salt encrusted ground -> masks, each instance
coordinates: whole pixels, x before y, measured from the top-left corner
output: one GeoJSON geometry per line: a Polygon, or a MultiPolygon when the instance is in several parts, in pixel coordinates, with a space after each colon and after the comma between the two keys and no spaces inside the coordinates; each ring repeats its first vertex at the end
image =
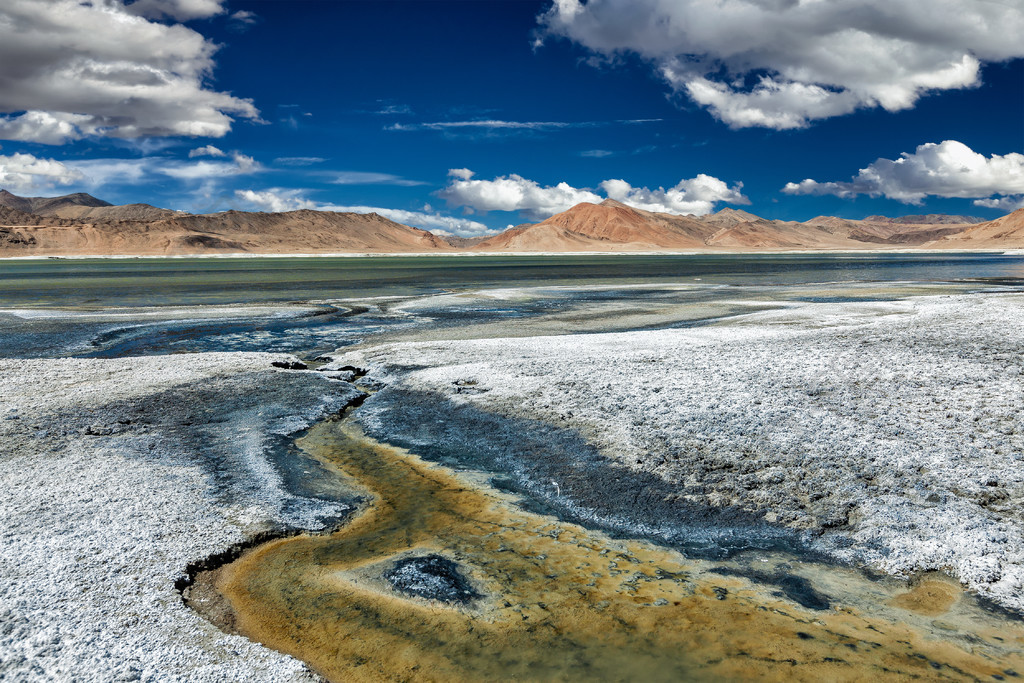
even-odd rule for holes
{"type": "MultiPolygon", "coordinates": [[[[373,435],[415,446],[455,438],[466,452],[491,444],[533,459],[534,472],[552,472],[535,463],[559,457],[525,426],[543,423],[557,428],[550,438],[560,447],[573,432],[638,483],[657,477],[657,511],[691,503],[721,506],[792,531],[807,547],[896,575],[935,569],[948,571],[966,586],[1008,608],[1024,612],[1024,296],[1015,293],[916,298],[898,302],[838,304],[794,304],[783,310],[741,316],[717,327],[610,334],[392,344],[344,354],[338,362],[367,366],[389,386],[366,402],[356,415],[373,435]],[[474,434],[467,416],[503,415],[514,428],[492,422],[486,434],[474,434]]],[[[536,481],[532,484],[556,506],[568,483],[536,481]]],[[[592,502],[595,520],[622,501],[592,502]]],[[[568,462],[563,475],[575,476],[568,462]]]]}
{"type": "Polygon", "coordinates": [[[315,498],[294,487],[274,463],[273,452],[287,446],[287,436],[344,404],[354,391],[317,373],[280,370],[270,366],[281,355],[212,353],[112,360],[0,360],[0,680],[153,681],[299,680],[310,677],[303,664],[239,637],[226,635],[185,606],[173,585],[188,563],[209,556],[264,530],[288,528],[318,529],[342,517],[349,508],[342,495],[315,498]]]}

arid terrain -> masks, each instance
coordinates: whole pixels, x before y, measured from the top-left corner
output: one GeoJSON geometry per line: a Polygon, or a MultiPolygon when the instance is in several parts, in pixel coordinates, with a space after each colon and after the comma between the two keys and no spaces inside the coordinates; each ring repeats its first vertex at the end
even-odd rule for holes
{"type": "Polygon", "coordinates": [[[988,222],[964,216],[927,215],[896,218],[873,216],[858,221],[821,215],[804,222],[768,220],[741,210],[727,209],[700,217],[648,212],[609,199],[599,204],[582,203],[536,224],[523,224],[492,236],[477,238],[448,237],[395,222],[379,215],[306,210],[276,213],[230,211],[197,215],[157,208],[146,204],[113,205],[85,194],[30,198],[0,191],[0,257],[33,256],[260,254],[505,252],[587,252],[861,250],[894,249],[1024,249],[1024,209],[988,222]]]}

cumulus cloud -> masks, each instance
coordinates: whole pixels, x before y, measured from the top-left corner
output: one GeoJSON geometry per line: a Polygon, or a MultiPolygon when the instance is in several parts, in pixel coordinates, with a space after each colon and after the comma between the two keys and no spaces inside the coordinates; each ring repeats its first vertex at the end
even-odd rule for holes
{"type": "Polygon", "coordinates": [[[787,183],[782,191],[789,194],[830,195],[849,198],[864,194],[874,197],[882,196],[912,204],[919,204],[928,196],[951,198],[977,198],[983,200],[976,205],[999,209],[1017,200],[1009,198],[992,198],[993,195],[1024,195],[1024,155],[1016,153],[986,157],[958,141],[948,140],[939,143],[929,143],[918,146],[914,153],[904,153],[896,160],[880,158],[858,172],[849,182],[821,182],[811,179],[787,183]]]}
{"type": "Polygon", "coordinates": [[[564,182],[551,186],[542,187],[536,182],[515,174],[499,177],[492,180],[477,180],[465,169],[453,169],[450,173],[453,181],[438,194],[451,205],[468,207],[483,212],[495,210],[506,211],[520,211],[531,217],[546,217],[582,202],[599,203],[603,198],[588,190],[575,188],[564,182]]]}
{"type": "Polygon", "coordinates": [[[466,236],[478,236],[494,233],[486,225],[469,219],[449,216],[430,210],[429,206],[423,211],[413,211],[361,205],[348,206],[331,204],[319,204],[307,198],[304,190],[275,188],[257,191],[249,189],[235,191],[235,197],[248,205],[269,212],[278,212],[311,209],[326,211],[360,213],[376,213],[396,222],[439,233],[466,236]]]}
{"type": "Polygon", "coordinates": [[[1024,194],[1020,195],[995,198],[979,199],[974,201],[973,204],[980,207],[1002,210],[1002,211],[1009,212],[1024,208],[1024,194]]]}
{"type": "Polygon", "coordinates": [[[149,19],[164,16],[179,20],[207,17],[222,11],[221,3],[215,0],[143,0],[129,5],[120,0],[85,3],[74,0],[7,0],[0,5],[0,114],[0,138],[58,144],[88,136],[135,138],[150,136],[222,136],[230,130],[233,115],[256,120],[258,113],[251,101],[209,89],[205,83],[213,68],[216,46],[185,25],[160,23],[149,19]]]}
{"type": "Polygon", "coordinates": [[[680,215],[692,214],[701,215],[712,213],[717,202],[725,202],[735,204],[750,204],[750,200],[741,193],[742,182],[730,188],[723,180],[704,174],[699,174],[695,178],[682,180],[673,187],[666,190],[660,187],[652,190],[645,187],[635,188],[623,180],[607,180],[601,183],[600,188],[612,199],[642,210],[680,215]]]}
{"type": "Polygon", "coordinates": [[[227,156],[225,152],[212,145],[208,145],[190,150],[188,157],[193,158],[201,156],[219,157],[223,157],[227,156]]]}
{"type": "Polygon", "coordinates": [[[846,114],[860,108],[881,107],[888,111],[907,109],[928,92],[970,87],[979,84],[981,63],[1004,61],[1024,56],[1024,16],[1019,3],[982,0],[860,0],[803,1],[793,0],[717,0],[555,0],[553,6],[538,17],[538,44],[549,37],[566,38],[592,51],[595,62],[613,62],[625,54],[635,54],[648,61],[675,91],[686,96],[732,127],[800,128],[815,120],[846,114]]]}
{"type": "Polygon", "coordinates": [[[291,189],[272,188],[267,190],[259,191],[248,189],[235,191],[236,198],[263,211],[270,212],[282,212],[316,208],[316,203],[302,196],[304,191],[291,189]]]}
{"type": "Polygon", "coordinates": [[[56,113],[41,111],[29,111],[17,116],[0,117],[0,139],[35,142],[52,145],[59,145],[69,140],[81,137],[83,133],[96,132],[89,116],[80,114],[56,113]]]}
{"type": "Polygon", "coordinates": [[[84,178],[82,172],[53,159],[38,158],[30,154],[17,153],[9,156],[0,155],[0,188],[19,194],[51,190],[56,186],[67,186],[84,178]]]}
{"type": "Polygon", "coordinates": [[[484,224],[469,219],[444,215],[437,212],[425,212],[365,206],[349,206],[325,205],[318,208],[322,210],[361,213],[376,213],[397,222],[439,233],[468,237],[492,234],[496,232],[490,229],[484,224]]]}
{"type": "MultiPolygon", "coordinates": [[[[606,198],[588,189],[580,189],[563,182],[553,186],[541,186],[536,182],[515,174],[488,180],[474,179],[472,172],[467,169],[452,169],[449,173],[453,180],[438,194],[451,205],[468,207],[473,210],[484,212],[495,210],[518,211],[531,218],[542,219],[566,210],[582,202],[599,203],[606,198]]],[[[598,186],[607,197],[643,210],[683,215],[688,214],[703,215],[711,212],[717,202],[749,204],[749,200],[741,194],[742,182],[730,188],[724,181],[701,173],[694,178],[682,180],[671,189],[635,187],[623,180],[605,180],[598,186]]]]}

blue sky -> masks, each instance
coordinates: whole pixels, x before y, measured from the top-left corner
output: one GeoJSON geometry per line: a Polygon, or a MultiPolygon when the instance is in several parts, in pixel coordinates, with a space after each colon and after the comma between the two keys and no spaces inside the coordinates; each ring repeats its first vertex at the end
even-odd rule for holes
{"type": "Polygon", "coordinates": [[[734,206],[771,218],[805,220],[822,213],[859,219],[870,214],[951,213],[995,217],[1024,204],[1024,8],[988,0],[724,0],[461,1],[457,2],[151,0],[80,3],[73,0],[7,0],[0,9],[0,186],[22,195],[52,195],[84,190],[114,203],[144,202],[195,212],[313,208],[380,212],[407,224],[469,236],[543,218],[580,201],[613,197],[646,209],[699,214],[734,206]]]}

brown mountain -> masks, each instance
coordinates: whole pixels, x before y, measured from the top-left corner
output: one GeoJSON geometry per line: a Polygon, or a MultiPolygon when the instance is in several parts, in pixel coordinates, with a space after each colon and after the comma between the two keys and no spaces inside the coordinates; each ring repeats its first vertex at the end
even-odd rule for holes
{"type": "Polygon", "coordinates": [[[160,209],[144,204],[114,206],[83,193],[52,198],[24,198],[0,190],[0,257],[26,255],[158,255],[218,253],[400,253],[456,251],[527,252],[574,252],[821,250],[845,250],[902,248],[961,249],[1024,248],[1024,209],[994,221],[979,223],[949,223],[954,217],[922,216],[923,224],[876,216],[861,221],[824,216],[801,222],[768,220],[748,212],[729,208],[702,217],[673,215],[640,210],[609,199],[599,204],[582,203],[537,224],[524,224],[487,238],[444,237],[394,222],[376,214],[338,213],[306,210],[282,213],[238,212],[194,215],[160,209]]]}
{"type": "Polygon", "coordinates": [[[60,209],[70,207],[94,208],[112,206],[109,202],[103,201],[85,193],[77,193],[55,197],[21,197],[6,190],[0,190],[0,206],[4,206],[28,213],[34,213],[40,215],[56,215],[60,209]]]}
{"type": "Polygon", "coordinates": [[[42,216],[51,216],[57,218],[79,218],[92,221],[101,220],[155,220],[177,216],[179,212],[155,207],[147,204],[128,204],[117,206],[83,193],[58,197],[19,197],[10,193],[5,189],[0,189],[0,206],[42,216]]]}
{"type": "Polygon", "coordinates": [[[479,243],[472,249],[491,251],[641,251],[665,249],[688,249],[702,246],[710,228],[692,217],[655,213],[635,209],[613,200],[606,200],[600,204],[581,203],[540,223],[515,227],[479,243]]]}
{"type": "Polygon", "coordinates": [[[141,220],[146,221],[172,217],[180,213],[146,204],[133,204],[116,206],[85,193],[77,193],[55,197],[21,197],[6,190],[0,190],[0,207],[6,207],[41,216],[92,220],[141,220]]]}
{"type": "Polygon", "coordinates": [[[945,236],[930,246],[934,248],[969,249],[1000,249],[1005,248],[1024,249],[1024,209],[1018,209],[1012,213],[995,220],[975,225],[969,226],[964,230],[957,233],[945,236]]]}
{"type": "Polygon", "coordinates": [[[927,224],[912,224],[888,219],[884,221],[850,220],[831,217],[820,217],[804,222],[767,220],[745,211],[728,208],[703,217],[681,216],[639,210],[612,200],[606,200],[600,204],[582,203],[537,224],[518,226],[481,242],[472,248],[484,251],[649,251],[664,250],[777,250],[806,249],[839,250],[918,246],[958,234],[972,226],[968,224],[951,225],[933,216],[927,224]]]}
{"type": "Polygon", "coordinates": [[[0,207],[0,234],[0,256],[47,255],[169,255],[215,253],[372,253],[427,252],[454,249],[441,239],[426,231],[396,223],[376,214],[366,214],[302,211],[283,213],[250,213],[233,211],[206,215],[182,215],[154,221],[90,221],[43,217],[0,207]]]}
{"type": "Polygon", "coordinates": [[[863,219],[865,222],[884,223],[893,223],[917,225],[929,225],[974,224],[986,222],[985,219],[973,216],[938,214],[927,214],[925,215],[908,215],[900,217],[889,217],[877,215],[869,216],[863,219]]]}

